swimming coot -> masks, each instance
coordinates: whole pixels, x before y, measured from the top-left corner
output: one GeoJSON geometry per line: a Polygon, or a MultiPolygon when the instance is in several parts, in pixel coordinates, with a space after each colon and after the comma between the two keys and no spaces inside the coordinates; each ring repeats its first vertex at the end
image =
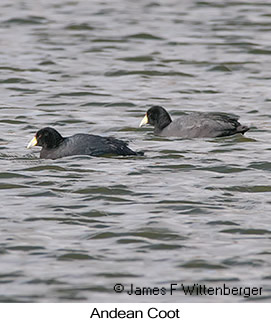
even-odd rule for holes
{"type": "Polygon", "coordinates": [[[146,124],[154,125],[154,134],[156,135],[169,137],[170,136],[186,138],[207,137],[216,137],[229,136],[238,133],[244,133],[250,129],[246,126],[242,125],[238,122],[238,117],[221,113],[213,113],[193,112],[183,116],[173,121],[172,120],[168,112],[161,106],[152,106],[147,112],[145,116],[140,123],[140,127],[146,124]]]}
{"type": "Polygon", "coordinates": [[[103,156],[104,155],[120,155],[124,156],[131,155],[143,155],[143,152],[135,152],[130,149],[124,141],[109,137],[104,137],[96,135],[82,134],[76,134],[67,138],[62,137],[58,131],[50,127],[46,127],[38,131],[34,137],[29,143],[27,147],[28,148],[35,146],[41,146],[40,158],[51,159],[55,159],[67,156],[78,155],[103,156]]]}

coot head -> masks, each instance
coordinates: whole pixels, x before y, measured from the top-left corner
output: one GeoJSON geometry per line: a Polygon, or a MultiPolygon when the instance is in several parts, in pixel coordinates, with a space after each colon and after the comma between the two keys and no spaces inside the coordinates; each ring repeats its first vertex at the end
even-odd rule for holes
{"type": "Polygon", "coordinates": [[[49,149],[58,147],[64,139],[55,129],[48,127],[47,127],[38,131],[34,137],[29,143],[26,148],[30,148],[34,146],[40,146],[44,148],[49,148],[49,149]]]}
{"type": "Polygon", "coordinates": [[[147,112],[145,116],[142,120],[139,126],[140,127],[141,127],[146,124],[149,124],[154,126],[157,130],[161,130],[169,125],[172,121],[170,116],[166,110],[161,106],[152,106],[147,112]]]}

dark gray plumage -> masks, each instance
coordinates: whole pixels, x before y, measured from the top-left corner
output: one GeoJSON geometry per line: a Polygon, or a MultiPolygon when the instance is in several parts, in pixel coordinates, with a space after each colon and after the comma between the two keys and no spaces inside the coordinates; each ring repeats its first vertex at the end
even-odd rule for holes
{"type": "Polygon", "coordinates": [[[229,136],[238,133],[244,133],[250,129],[246,126],[242,125],[238,122],[238,117],[221,113],[209,113],[193,112],[183,116],[173,121],[167,111],[162,106],[152,106],[147,112],[140,125],[149,124],[154,126],[154,134],[161,136],[169,137],[169,136],[186,138],[207,137],[216,137],[229,136]]]}
{"type": "Polygon", "coordinates": [[[55,159],[67,156],[78,155],[102,156],[105,155],[120,155],[124,156],[131,155],[143,155],[143,152],[135,152],[130,149],[125,142],[111,137],[104,137],[96,135],[82,134],[76,134],[72,136],[63,138],[55,129],[47,127],[38,131],[35,136],[28,145],[27,149],[37,145],[42,147],[40,154],[40,158],[49,159],[55,159]]]}

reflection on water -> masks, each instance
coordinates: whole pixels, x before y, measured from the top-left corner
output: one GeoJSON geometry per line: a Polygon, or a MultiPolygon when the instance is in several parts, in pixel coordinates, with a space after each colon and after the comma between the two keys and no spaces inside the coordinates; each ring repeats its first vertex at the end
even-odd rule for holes
{"type": "Polygon", "coordinates": [[[214,302],[271,301],[270,273],[270,138],[270,16],[271,4],[267,1],[256,2],[200,1],[129,1],[115,0],[108,3],[97,1],[50,1],[0,2],[1,55],[0,154],[1,233],[0,244],[0,301],[32,302],[73,301],[107,302],[113,299],[119,302],[155,301],[164,302],[214,302]],[[184,111],[222,111],[239,115],[241,122],[252,127],[245,137],[239,135],[227,138],[180,140],[154,137],[152,128],[139,129],[138,124],[150,104],[162,104],[175,118],[184,111]],[[80,132],[114,136],[128,141],[132,149],[145,151],[145,157],[114,157],[110,158],[70,157],[53,161],[39,159],[38,149],[26,150],[26,145],[38,129],[49,125],[55,127],[65,136],[80,132]],[[126,288],[130,286],[169,287],[171,283],[190,285],[196,283],[214,286],[263,287],[262,296],[186,296],[182,293],[151,296],[140,296],[114,293],[113,286],[121,282],[126,288]]]}

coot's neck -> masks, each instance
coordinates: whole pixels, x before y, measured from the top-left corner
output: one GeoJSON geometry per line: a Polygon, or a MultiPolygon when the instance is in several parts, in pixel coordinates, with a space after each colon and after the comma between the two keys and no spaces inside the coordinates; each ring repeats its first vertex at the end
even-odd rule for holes
{"type": "Polygon", "coordinates": [[[155,131],[159,132],[163,130],[166,127],[172,122],[172,120],[170,116],[167,111],[163,110],[162,109],[161,114],[157,121],[156,119],[155,121],[154,128],[155,126],[155,131]]]}
{"type": "Polygon", "coordinates": [[[60,145],[64,142],[65,138],[60,135],[61,136],[57,138],[57,141],[54,148],[59,146],[60,145]]]}
{"type": "Polygon", "coordinates": [[[61,136],[57,131],[51,139],[50,137],[51,141],[50,139],[46,144],[45,147],[51,149],[59,147],[61,145],[65,139],[65,138],[61,136]]]}

